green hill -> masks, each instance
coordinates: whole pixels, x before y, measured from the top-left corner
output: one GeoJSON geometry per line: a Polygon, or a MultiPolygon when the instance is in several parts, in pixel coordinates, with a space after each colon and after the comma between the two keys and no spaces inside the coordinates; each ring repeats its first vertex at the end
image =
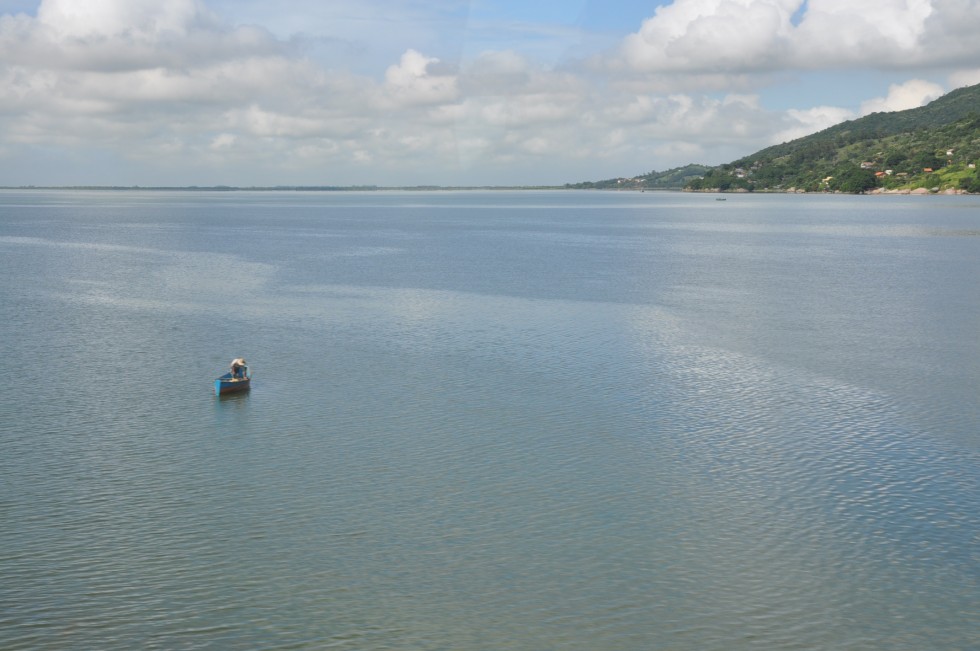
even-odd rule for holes
{"type": "Polygon", "coordinates": [[[703,165],[692,164],[685,166],[671,169],[663,172],[653,171],[640,176],[629,178],[617,178],[591,182],[584,182],[573,184],[566,184],[565,187],[571,189],[643,190],[679,190],[684,188],[690,183],[704,176],[711,168],[703,165]]]}
{"type": "Polygon", "coordinates": [[[959,191],[980,192],[980,180],[976,167],[980,162],[980,84],[953,91],[923,107],[903,111],[872,114],[859,119],[845,122],[808,136],[767,148],[731,163],[711,168],[701,177],[684,186],[689,190],[739,191],[831,191],[859,193],[880,190],[910,190],[925,188],[930,191],[959,191]]]}

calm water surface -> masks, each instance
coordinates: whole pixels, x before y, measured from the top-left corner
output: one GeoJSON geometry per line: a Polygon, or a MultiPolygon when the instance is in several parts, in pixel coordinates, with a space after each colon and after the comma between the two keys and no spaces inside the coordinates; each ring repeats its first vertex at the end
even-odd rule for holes
{"type": "Polygon", "coordinates": [[[733,196],[721,203],[708,196],[643,193],[204,193],[4,191],[0,193],[0,638],[1,649],[511,649],[515,650],[976,649],[980,609],[980,198],[733,196]],[[218,400],[210,384],[236,356],[246,356],[255,374],[251,393],[218,400]]]}

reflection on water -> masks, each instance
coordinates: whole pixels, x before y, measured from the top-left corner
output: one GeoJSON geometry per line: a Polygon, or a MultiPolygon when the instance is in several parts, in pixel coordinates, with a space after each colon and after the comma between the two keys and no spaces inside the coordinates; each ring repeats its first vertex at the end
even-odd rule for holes
{"type": "Polygon", "coordinates": [[[364,194],[0,193],[0,340],[8,344],[0,364],[11,381],[0,404],[0,646],[5,649],[257,648],[458,649],[966,649],[974,643],[973,607],[980,598],[980,441],[976,439],[980,304],[975,216],[952,200],[908,202],[837,197],[737,197],[723,205],[692,196],[541,193],[364,194]],[[239,354],[260,374],[248,392],[214,396],[212,379],[239,354]]]}
{"type": "Polygon", "coordinates": [[[250,396],[251,390],[247,389],[230,393],[226,393],[215,396],[215,400],[218,405],[233,405],[239,408],[244,408],[246,403],[250,396]]]}

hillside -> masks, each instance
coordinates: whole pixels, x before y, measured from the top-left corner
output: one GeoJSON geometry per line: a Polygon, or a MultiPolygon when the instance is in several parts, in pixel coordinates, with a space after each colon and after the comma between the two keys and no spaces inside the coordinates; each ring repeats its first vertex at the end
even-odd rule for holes
{"type": "Polygon", "coordinates": [[[980,180],[976,167],[980,162],[980,85],[955,90],[923,107],[897,112],[877,113],[836,125],[815,134],[767,148],[731,163],[711,168],[700,178],[687,183],[686,189],[708,191],[837,191],[841,192],[908,191],[923,188],[927,191],[957,191],[980,192],[980,180]]]}
{"type": "Polygon", "coordinates": [[[646,174],[630,178],[616,178],[592,182],[584,182],[573,184],[566,184],[565,187],[571,189],[653,190],[679,190],[684,188],[690,183],[704,176],[712,168],[702,165],[691,164],[686,166],[675,168],[661,172],[653,171],[646,174]]]}

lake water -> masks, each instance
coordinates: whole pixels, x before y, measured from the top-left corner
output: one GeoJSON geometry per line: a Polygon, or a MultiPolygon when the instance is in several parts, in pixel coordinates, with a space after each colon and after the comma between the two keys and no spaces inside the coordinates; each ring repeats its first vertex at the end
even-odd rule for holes
{"type": "Polygon", "coordinates": [[[651,193],[513,192],[369,193],[2,191],[0,197],[0,645],[1,649],[338,649],[720,651],[759,649],[913,650],[978,648],[980,592],[980,197],[713,196],[651,193]],[[211,384],[238,355],[247,359],[255,376],[250,393],[218,400],[211,384]]]}

